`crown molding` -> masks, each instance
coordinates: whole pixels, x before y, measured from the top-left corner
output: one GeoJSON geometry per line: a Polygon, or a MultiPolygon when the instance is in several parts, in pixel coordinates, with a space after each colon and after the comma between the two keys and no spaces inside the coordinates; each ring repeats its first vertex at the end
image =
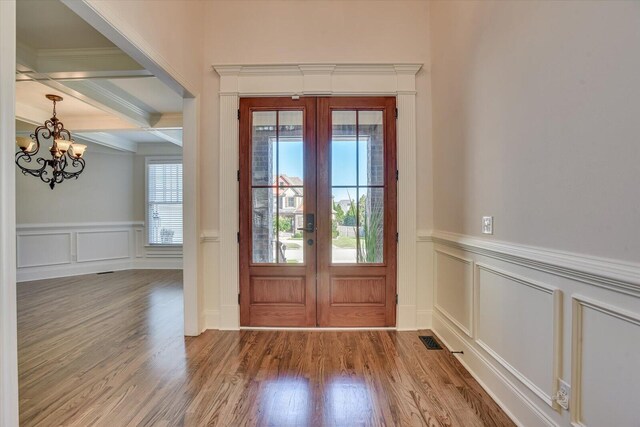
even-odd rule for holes
{"type": "Polygon", "coordinates": [[[405,94],[412,95],[416,94],[415,81],[415,74],[422,68],[422,64],[382,64],[378,63],[364,64],[285,64],[263,65],[213,65],[212,69],[220,76],[220,94],[240,94],[244,96],[259,95],[263,96],[294,95],[389,95],[405,94]]]}

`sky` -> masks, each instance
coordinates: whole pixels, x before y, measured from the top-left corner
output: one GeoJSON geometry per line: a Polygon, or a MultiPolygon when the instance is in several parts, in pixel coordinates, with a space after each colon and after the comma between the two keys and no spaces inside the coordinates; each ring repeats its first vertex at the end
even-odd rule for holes
{"type": "MultiPolygon", "coordinates": [[[[332,185],[356,185],[356,145],[355,141],[333,140],[332,145],[332,185]]],[[[290,140],[288,141],[281,141],[279,147],[279,174],[283,174],[291,176],[303,177],[303,165],[302,140],[290,140]]],[[[359,142],[360,169],[359,174],[360,185],[365,185],[367,182],[367,140],[359,142]]],[[[348,199],[347,192],[352,198],[356,199],[356,193],[355,188],[351,189],[343,188],[333,188],[333,194],[336,202],[341,200],[348,199]]]]}

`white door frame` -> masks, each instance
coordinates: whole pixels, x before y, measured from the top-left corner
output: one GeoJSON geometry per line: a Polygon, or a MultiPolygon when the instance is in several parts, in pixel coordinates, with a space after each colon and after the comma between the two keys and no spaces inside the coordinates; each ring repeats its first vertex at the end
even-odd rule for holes
{"type": "Polygon", "coordinates": [[[60,0],[67,6],[136,61],[183,97],[183,235],[183,283],[184,305],[184,327],[185,335],[192,336],[198,335],[204,330],[203,307],[204,294],[199,265],[201,257],[200,232],[199,171],[199,129],[200,97],[195,84],[190,82],[175,69],[139,35],[136,29],[120,18],[116,11],[103,5],[94,5],[87,0],[60,0]]]}
{"type": "Polygon", "coordinates": [[[16,5],[15,0],[0,1],[0,53],[2,57],[0,64],[0,230],[0,427],[13,427],[18,425],[19,421],[17,342],[16,277],[16,244],[15,233],[16,229],[15,210],[15,167],[14,163],[15,147],[15,107],[16,5]]]}
{"type": "Polygon", "coordinates": [[[257,96],[293,96],[297,95],[346,96],[396,96],[398,112],[397,130],[399,183],[398,190],[398,305],[396,329],[401,330],[417,330],[416,283],[416,135],[415,76],[422,64],[301,64],[297,65],[214,65],[213,69],[220,75],[220,216],[219,235],[220,271],[218,279],[220,294],[220,329],[239,330],[239,309],[238,298],[239,286],[238,269],[239,264],[237,234],[239,230],[238,217],[239,192],[237,179],[239,138],[237,113],[240,97],[257,96]]]}

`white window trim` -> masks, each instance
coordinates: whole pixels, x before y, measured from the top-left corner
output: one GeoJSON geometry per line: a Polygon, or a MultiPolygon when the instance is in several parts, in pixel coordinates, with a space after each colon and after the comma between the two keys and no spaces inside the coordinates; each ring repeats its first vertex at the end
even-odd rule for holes
{"type": "MultiPolygon", "coordinates": [[[[164,244],[150,243],[149,240],[149,203],[148,180],[148,165],[154,161],[168,161],[170,162],[175,161],[183,164],[183,176],[184,174],[184,165],[182,156],[145,156],[144,180],[145,196],[144,202],[145,204],[145,224],[144,228],[145,238],[145,248],[182,248],[183,244],[164,244]]],[[[183,222],[184,220],[184,194],[183,196],[183,222]]],[[[184,191],[184,175],[183,177],[183,193],[184,191]]],[[[183,224],[183,230],[184,228],[184,222],[183,224]]]]}

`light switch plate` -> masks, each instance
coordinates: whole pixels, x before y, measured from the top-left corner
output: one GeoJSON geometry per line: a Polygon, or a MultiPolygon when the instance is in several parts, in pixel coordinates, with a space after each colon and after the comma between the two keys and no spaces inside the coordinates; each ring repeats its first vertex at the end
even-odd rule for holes
{"type": "Polygon", "coordinates": [[[482,219],[482,233],[484,234],[488,234],[492,235],[493,233],[493,217],[491,216],[483,216],[482,219]]]}

